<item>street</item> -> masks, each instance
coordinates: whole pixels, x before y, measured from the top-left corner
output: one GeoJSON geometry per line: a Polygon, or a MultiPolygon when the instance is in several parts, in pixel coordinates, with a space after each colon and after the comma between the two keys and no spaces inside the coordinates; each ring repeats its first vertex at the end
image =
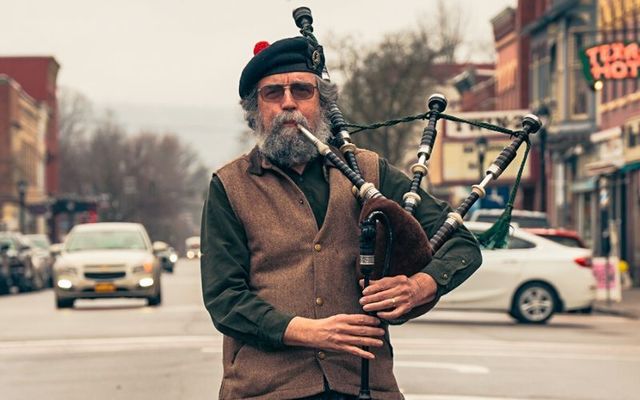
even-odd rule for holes
{"type": "MultiPolygon", "coordinates": [[[[77,302],[73,310],[55,310],[52,290],[0,297],[0,396],[3,400],[146,399],[216,399],[221,377],[221,336],[214,328],[202,304],[199,279],[199,262],[182,259],[177,263],[175,273],[163,275],[164,304],[156,308],[146,307],[144,301],[124,299],[77,302]]],[[[640,321],[613,316],[572,314],[556,315],[547,326],[516,325],[508,315],[435,310],[427,316],[392,330],[395,358],[395,369],[401,388],[408,400],[569,399],[638,399],[640,384],[635,372],[640,366],[640,321]]]]}

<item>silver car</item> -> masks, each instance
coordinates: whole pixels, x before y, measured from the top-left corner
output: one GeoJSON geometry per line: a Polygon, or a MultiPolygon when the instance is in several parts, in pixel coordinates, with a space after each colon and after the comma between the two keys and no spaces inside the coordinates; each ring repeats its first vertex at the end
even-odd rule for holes
{"type": "Polygon", "coordinates": [[[75,299],[82,298],[89,299],[123,297],[146,298],[150,306],[161,305],[161,271],[159,262],[153,251],[152,245],[144,226],[136,223],[94,223],[75,226],[69,233],[65,241],[60,255],[54,265],[54,286],[57,308],[69,308],[73,306],[75,299]]]}

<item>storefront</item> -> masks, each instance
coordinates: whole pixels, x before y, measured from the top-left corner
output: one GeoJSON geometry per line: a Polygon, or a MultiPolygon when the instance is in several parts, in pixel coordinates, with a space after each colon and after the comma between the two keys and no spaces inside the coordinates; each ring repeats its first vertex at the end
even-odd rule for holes
{"type": "Polygon", "coordinates": [[[579,230],[591,244],[596,254],[602,254],[603,250],[602,232],[610,226],[616,239],[612,245],[611,252],[629,264],[631,273],[636,283],[640,283],[640,237],[637,223],[640,219],[640,142],[634,139],[639,136],[636,126],[635,131],[633,125],[638,125],[635,117],[620,127],[611,128],[595,133],[591,137],[594,147],[596,159],[586,165],[589,178],[573,186],[573,191],[580,194],[577,209],[580,221],[579,230]],[[601,213],[603,196],[606,197],[606,213],[601,213]],[[604,221],[602,215],[607,215],[604,221]]]}

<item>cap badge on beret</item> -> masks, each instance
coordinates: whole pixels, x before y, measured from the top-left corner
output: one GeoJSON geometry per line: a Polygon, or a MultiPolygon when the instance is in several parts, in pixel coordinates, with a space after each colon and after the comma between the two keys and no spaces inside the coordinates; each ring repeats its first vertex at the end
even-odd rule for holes
{"type": "Polygon", "coordinates": [[[312,58],[313,68],[317,70],[322,61],[322,58],[320,53],[318,50],[314,50],[312,54],[312,58]]]}

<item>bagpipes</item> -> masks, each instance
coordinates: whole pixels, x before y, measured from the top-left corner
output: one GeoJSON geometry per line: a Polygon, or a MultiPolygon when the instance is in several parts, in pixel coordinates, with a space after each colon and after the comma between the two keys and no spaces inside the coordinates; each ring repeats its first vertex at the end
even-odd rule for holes
{"type": "MultiPolygon", "coordinates": [[[[530,145],[529,136],[540,130],[541,122],[537,116],[530,114],[523,117],[521,130],[513,131],[494,125],[463,120],[443,113],[447,105],[447,99],[441,94],[434,94],[428,98],[428,113],[364,127],[359,125],[347,124],[337,104],[329,104],[329,115],[333,136],[330,143],[343,152],[346,163],[302,125],[298,125],[299,131],[316,146],[319,152],[347,177],[354,186],[354,191],[363,203],[359,220],[361,232],[360,239],[359,275],[364,279],[364,287],[368,286],[371,279],[400,275],[411,276],[420,271],[430,262],[433,256],[461,225],[466,214],[477,200],[485,196],[485,188],[492,180],[496,180],[514,159],[520,146],[526,142],[527,149],[507,208],[501,219],[508,225],[514,196],[530,145]],[[479,184],[473,186],[470,194],[455,210],[447,215],[446,219],[435,235],[430,240],[413,214],[421,201],[419,190],[422,178],[428,174],[428,165],[437,135],[436,125],[439,119],[446,119],[470,124],[510,135],[513,139],[485,171],[485,176],[479,184]],[[363,181],[355,156],[356,147],[352,142],[347,127],[357,127],[361,130],[419,119],[429,120],[423,131],[417,154],[417,162],[411,166],[412,178],[409,191],[403,195],[403,205],[384,197],[372,183],[363,181]],[[376,233],[379,226],[383,226],[386,234],[382,237],[376,233]]],[[[323,52],[313,33],[313,19],[309,8],[301,7],[293,10],[293,17],[301,33],[318,51],[323,52]]],[[[370,399],[369,382],[369,360],[362,359],[361,389],[359,399],[370,399]]],[[[405,320],[421,315],[428,311],[434,305],[429,303],[413,309],[403,316],[405,320]]]]}

